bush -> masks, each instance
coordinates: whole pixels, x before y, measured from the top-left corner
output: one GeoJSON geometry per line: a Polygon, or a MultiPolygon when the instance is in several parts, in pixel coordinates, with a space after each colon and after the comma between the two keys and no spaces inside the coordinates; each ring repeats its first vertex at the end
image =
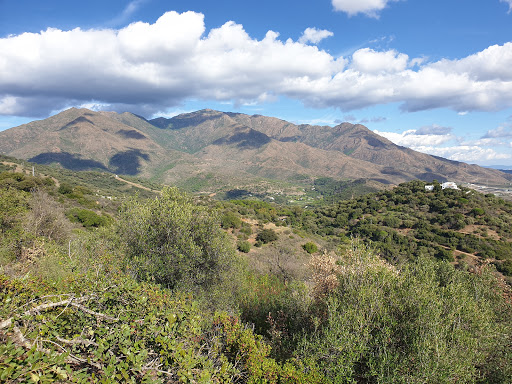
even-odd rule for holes
{"type": "Polygon", "coordinates": [[[206,207],[198,205],[188,196],[181,193],[175,188],[165,188],[159,197],[142,202],[132,198],[121,206],[118,231],[125,246],[130,268],[140,280],[152,280],[169,288],[184,287],[188,288],[197,287],[207,288],[224,278],[224,273],[233,262],[234,252],[226,233],[222,231],[216,218],[206,207]]]}
{"type": "Polygon", "coordinates": [[[506,260],[500,264],[498,262],[496,265],[497,269],[502,273],[507,276],[512,276],[512,260],[506,260]]]}
{"type": "Polygon", "coordinates": [[[227,229],[231,228],[236,229],[240,228],[242,224],[242,221],[238,215],[232,212],[226,212],[221,218],[221,224],[222,228],[227,229]]]}
{"type": "Polygon", "coordinates": [[[272,229],[262,229],[258,234],[256,238],[256,240],[264,244],[266,244],[277,240],[278,236],[276,232],[272,229]]]}
{"type": "Polygon", "coordinates": [[[237,245],[237,247],[240,252],[247,253],[249,252],[251,248],[251,244],[247,241],[240,241],[237,245]]]}
{"type": "Polygon", "coordinates": [[[66,214],[70,220],[81,223],[84,227],[89,228],[94,227],[98,227],[106,225],[109,221],[107,217],[99,215],[92,211],[85,209],[74,208],[69,210],[66,214]]]}
{"type": "Polygon", "coordinates": [[[510,382],[510,352],[505,352],[509,347],[511,333],[509,315],[502,315],[507,307],[491,271],[483,270],[480,276],[457,270],[447,262],[438,262],[422,258],[404,266],[399,270],[383,262],[373,251],[359,247],[350,250],[338,260],[341,265],[333,264],[336,278],[331,285],[330,293],[324,301],[325,308],[320,314],[321,331],[306,337],[298,347],[298,357],[306,361],[316,362],[331,382],[414,383],[460,383],[489,382],[510,382]],[[490,378],[502,374],[502,380],[496,381],[490,378]]]}
{"type": "Polygon", "coordinates": [[[71,185],[64,183],[62,183],[58,189],[58,192],[61,194],[65,195],[73,193],[73,188],[71,185]]]}
{"type": "Polygon", "coordinates": [[[315,253],[318,251],[318,248],[316,244],[312,242],[308,242],[302,245],[302,246],[305,251],[310,254],[315,253]]]}
{"type": "Polygon", "coordinates": [[[27,215],[25,225],[27,233],[31,233],[35,236],[43,236],[51,240],[62,242],[68,238],[71,230],[71,224],[67,219],[64,214],[62,207],[55,202],[44,190],[37,190],[32,194],[32,198],[29,203],[31,209],[27,215]]]}

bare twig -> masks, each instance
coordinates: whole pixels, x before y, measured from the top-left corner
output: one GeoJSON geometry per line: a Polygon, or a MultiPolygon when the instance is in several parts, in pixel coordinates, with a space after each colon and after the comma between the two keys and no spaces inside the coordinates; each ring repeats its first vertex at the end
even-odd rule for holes
{"type": "MultiPolygon", "coordinates": [[[[103,367],[103,366],[99,364],[89,361],[86,360],[73,355],[66,350],[63,346],[50,340],[44,339],[46,340],[42,340],[42,341],[50,343],[56,346],[66,353],[68,353],[68,356],[65,361],[70,364],[78,364],[76,363],[84,364],[84,363],[92,366],[102,371],[103,367]]],[[[49,354],[49,350],[39,349],[44,352],[48,351],[49,354]]]]}
{"type": "MultiPolygon", "coordinates": [[[[93,311],[82,305],[80,303],[88,300],[92,297],[88,296],[85,296],[80,298],[75,298],[73,297],[69,299],[56,302],[52,302],[44,304],[39,305],[23,313],[22,316],[31,316],[39,313],[42,311],[53,308],[63,306],[71,306],[79,309],[84,312],[106,320],[111,321],[118,321],[119,319],[97,312],[93,311]]],[[[13,317],[6,320],[0,321],[0,330],[9,327],[13,321],[13,317]]]]}
{"type": "Polygon", "coordinates": [[[67,345],[83,345],[87,346],[92,345],[97,347],[98,345],[97,343],[91,340],[80,338],[71,339],[71,340],[64,339],[56,335],[56,339],[60,342],[67,345]]]}

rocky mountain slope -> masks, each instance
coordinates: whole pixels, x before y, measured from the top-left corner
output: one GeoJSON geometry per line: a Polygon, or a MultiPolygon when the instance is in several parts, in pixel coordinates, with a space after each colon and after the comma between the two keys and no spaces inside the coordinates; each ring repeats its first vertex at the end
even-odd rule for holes
{"type": "Polygon", "coordinates": [[[324,176],[340,179],[372,179],[388,185],[416,179],[501,184],[510,183],[512,176],[502,172],[431,156],[398,146],[361,125],[346,123],[333,127],[326,126],[296,125],[276,118],[205,110],[180,115],[170,119],[162,118],[148,120],[130,113],[99,112],[72,108],[47,119],[34,122],[0,132],[0,153],[44,164],[57,163],[69,169],[101,169],[120,174],[138,175],[167,183],[175,183],[192,178],[209,177],[232,181],[231,185],[238,185],[263,178],[290,181],[294,181],[324,176]]]}

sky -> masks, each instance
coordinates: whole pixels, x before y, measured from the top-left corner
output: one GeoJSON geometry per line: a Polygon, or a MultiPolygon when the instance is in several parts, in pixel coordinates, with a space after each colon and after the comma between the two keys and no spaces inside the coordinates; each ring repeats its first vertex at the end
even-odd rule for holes
{"type": "Polygon", "coordinates": [[[291,122],[333,126],[342,122],[360,123],[397,144],[449,159],[487,166],[496,165],[512,167],[512,0],[264,0],[254,1],[90,0],[0,0],[0,130],[47,117],[71,107],[134,113],[150,118],[161,116],[168,117],[205,108],[278,117],[291,122]]]}

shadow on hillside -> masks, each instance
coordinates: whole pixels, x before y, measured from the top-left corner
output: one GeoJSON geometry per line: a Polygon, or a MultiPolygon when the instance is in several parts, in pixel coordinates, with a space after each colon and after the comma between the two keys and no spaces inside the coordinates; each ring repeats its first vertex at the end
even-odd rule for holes
{"type": "Polygon", "coordinates": [[[48,152],[46,153],[42,153],[27,160],[38,164],[42,164],[46,165],[54,163],[59,163],[63,167],[72,170],[76,171],[93,170],[95,169],[108,170],[102,163],[92,160],[86,159],[81,159],[79,154],[73,154],[65,152],[60,152],[56,153],[48,152]]]}
{"type": "Polygon", "coordinates": [[[196,126],[210,120],[214,120],[219,119],[219,114],[210,115],[206,115],[198,113],[196,114],[188,114],[183,116],[179,115],[171,118],[172,119],[161,118],[157,118],[149,121],[149,123],[158,128],[163,129],[179,130],[180,129],[192,126],[196,126]]]}
{"type": "Polygon", "coordinates": [[[80,116],[59,129],[61,131],[74,126],[80,123],[88,123],[92,125],[96,125],[92,121],[83,116],[80,116]]]}
{"type": "Polygon", "coordinates": [[[248,131],[237,132],[232,135],[222,138],[216,140],[211,144],[218,145],[227,145],[236,144],[237,147],[241,149],[256,149],[261,147],[270,142],[271,138],[264,134],[255,130],[251,129],[248,131]]]}
{"type": "Polygon", "coordinates": [[[115,133],[117,134],[124,137],[128,139],[138,139],[136,140],[146,139],[146,136],[145,136],[137,131],[136,130],[132,130],[122,129],[115,133]]]}
{"type": "Polygon", "coordinates": [[[141,152],[140,150],[132,149],[127,151],[118,153],[113,156],[110,160],[109,164],[111,168],[115,168],[112,171],[118,174],[131,175],[135,175],[139,173],[141,164],[140,159],[149,160],[149,155],[141,152]]]}
{"type": "Polygon", "coordinates": [[[448,181],[448,179],[442,175],[431,172],[426,172],[424,173],[417,174],[414,176],[420,180],[422,180],[428,182],[432,182],[433,180],[437,180],[437,181],[442,183],[448,181]]]}

